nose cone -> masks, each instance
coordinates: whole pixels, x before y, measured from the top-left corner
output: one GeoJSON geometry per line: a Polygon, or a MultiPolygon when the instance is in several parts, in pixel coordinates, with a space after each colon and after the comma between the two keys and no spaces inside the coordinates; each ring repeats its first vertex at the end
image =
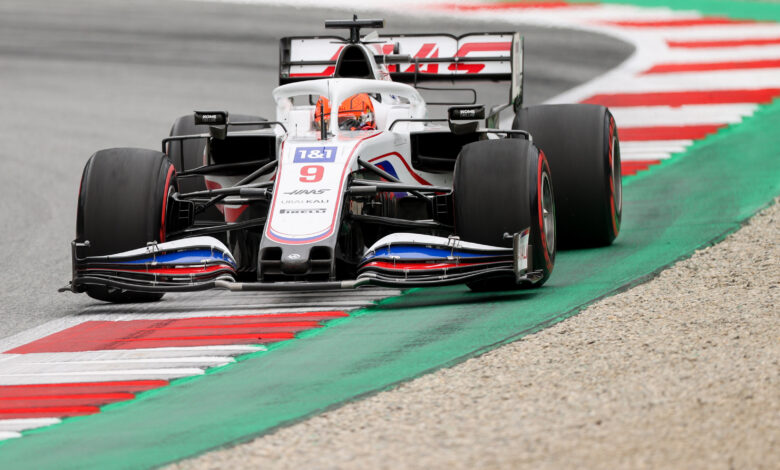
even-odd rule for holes
{"type": "Polygon", "coordinates": [[[310,268],[310,262],[309,257],[310,256],[295,252],[285,253],[281,260],[281,273],[288,275],[302,275],[307,273],[310,268]]]}

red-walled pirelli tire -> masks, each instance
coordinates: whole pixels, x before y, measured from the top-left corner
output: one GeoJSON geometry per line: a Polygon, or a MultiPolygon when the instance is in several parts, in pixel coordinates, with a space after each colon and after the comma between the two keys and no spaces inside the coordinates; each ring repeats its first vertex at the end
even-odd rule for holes
{"type": "MultiPolygon", "coordinates": [[[[530,237],[532,270],[541,270],[544,278],[534,286],[539,286],[547,280],[553,270],[556,252],[556,229],[554,193],[550,168],[543,153],[528,141],[516,139],[500,139],[475,142],[463,147],[455,165],[453,188],[455,230],[461,240],[489,245],[512,247],[512,240],[504,238],[504,233],[513,234],[530,227],[530,237]]],[[[472,290],[479,291],[507,290],[529,288],[529,284],[517,284],[513,275],[467,283],[472,290]]]]}
{"type": "MultiPolygon", "coordinates": [[[[96,152],[85,165],[80,190],[77,212],[77,241],[89,241],[90,246],[79,250],[79,256],[96,256],[117,253],[143,247],[149,242],[166,242],[166,230],[170,197],[176,190],[176,171],[166,155],[158,151],[130,148],[115,148],[96,152]]],[[[133,292],[100,286],[87,286],[85,292],[95,299],[112,302],[138,302],[159,300],[163,294],[133,292]]]]}
{"type": "Polygon", "coordinates": [[[545,153],[555,180],[555,199],[557,212],[558,248],[575,248],[611,245],[619,233],[622,214],[622,190],[620,148],[615,120],[606,107],[586,104],[565,104],[524,107],[517,114],[512,128],[530,131],[534,143],[545,153]]]}

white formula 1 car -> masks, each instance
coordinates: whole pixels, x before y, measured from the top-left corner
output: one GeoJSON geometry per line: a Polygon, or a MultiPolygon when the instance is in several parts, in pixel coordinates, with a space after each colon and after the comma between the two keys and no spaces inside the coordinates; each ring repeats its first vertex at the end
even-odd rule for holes
{"type": "Polygon", "coordinates": [[[157,300],[165,293],[220,288],[235,290],[299,290],[361,287],[365,285],[408,287],[464,283],[476,290],[502,290],[540,286],[553,271],[557,246],[581,247],[610,244],[618,234],[622,215],[619,144],[614,120],[606,108],[592,105],[522,106],[522,37],[517,33],[474,33],[463,35],[379,35],[375,32],[361,37],[360,28],[382,28],[383,20],[353,20],[326,22],[326,28],[348,28],[350,37],[283,37],[280,49],[280,86],[273,91],[277,112],[276,121],[218,111],[200,111],[176,120],[160,151],[124,148],[97,151],[86,164],[79,193],[76,240],[72,243],[73,279],[65,289],[112,302],[157,300]],[[472,101],[426,104],[419,90],[423,82],[465,82],[469,80],[509,82],[509,102],[487,108],[472,101]],[[515,114],[512,128],[498,129],[502,111],[515,114]],[[429,107],[444,105],[447,118],[429,118],[429,107]]]}

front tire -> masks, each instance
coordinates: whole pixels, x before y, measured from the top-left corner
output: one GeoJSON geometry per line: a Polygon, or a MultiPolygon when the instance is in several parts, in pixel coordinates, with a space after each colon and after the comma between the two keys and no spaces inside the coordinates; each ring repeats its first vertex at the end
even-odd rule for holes
{"type": "Polygon", "coordinates": [[[606,107],[587,104],[566,104],[523,107],[516,115],[513,128],[529,131],[535,144],[546,154],[552,172],[555,176],[555,199],[557,207],[559,248],[578,248],[610,245],[619,234],[622,215],[622,189],[620,148],[616,124],[614,118],[606,107]]]}
{"type": "MultiPolygon", "coordinates": [[[[98,256],[112,254],[143,247],[149,242],[155,241],[161,243],[166,241],[166,232],[169,200],[176,187],[176,173],[172,164],[165,154],[150,150],[130,148],[116,148],[96,152],[88,161],[84,169],[78,202],[77,221],[77,241],[90,241],[90,246],[80,249],[80,256],[98,256]]],[[[85,291],[91,298],[111,302],[139,302],[159,300],[163,294],[134,292],[103,286],[87,285],[85,291]]]]}
{"type": "MultiPolygon", "coordinates": [[[[513,241],[504,238],[504,233],[513,234],[530,227],[531,270],[543,272],[543,278],[533,287],[540,286],[549,278],[554,266],[556,250],[556,228],[554,194],[549,166],[543,153],[528,141],[515,139],[500,139],[480,141],[464,146],[456,162],[453,186],[455,229],[461,240],[489,245],[511,247],[513,241]]],[[[509,290],[527,288],[529,284],[517,284],[513,276],[503,276],[498,278],[467,283],[472,290],[480,291],[509,290]]]]}

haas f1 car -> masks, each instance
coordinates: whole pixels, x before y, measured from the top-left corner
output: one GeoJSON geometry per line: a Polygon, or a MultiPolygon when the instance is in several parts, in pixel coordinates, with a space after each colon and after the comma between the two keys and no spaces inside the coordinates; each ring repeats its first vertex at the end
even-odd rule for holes
{"type": "Polygon", "coordinates": [[[620,151],[615,121],[606,107],[580,104],[523,107],[523,41],[519,33],[387,35],[361,33],[361,28],[383,28],[383,20],[326,21],[326,28],[349,29],[349,36],[287,37],[280,40],[279,86],[271,92],[277,108],[275,121],[220,111],[199,111],[176,120],[160,151],[131,148],[102,149],[90,157],[83,171],[78,203],[76,239],[72,242],[73,274],[67,290],[111,302],[157,300],[165,293],[219,288],[233,290],[305,290],[377,286],[410,287],[464,283],[474,291],[520,289],[543,285],[553,271],[557,247],[608,246],[619,233],[621,217],[620,151]],[[420,91],[440,81],[438,90],[474,80],[508,83],[508,102],[486,108],[474,99],[445,103],[426,103],[420,91]],[[428,109],[442,105],[442,118],[431,118],[428,109]],[[506,117],[506,128],[499,128],[502,114],[506,117]]]}

